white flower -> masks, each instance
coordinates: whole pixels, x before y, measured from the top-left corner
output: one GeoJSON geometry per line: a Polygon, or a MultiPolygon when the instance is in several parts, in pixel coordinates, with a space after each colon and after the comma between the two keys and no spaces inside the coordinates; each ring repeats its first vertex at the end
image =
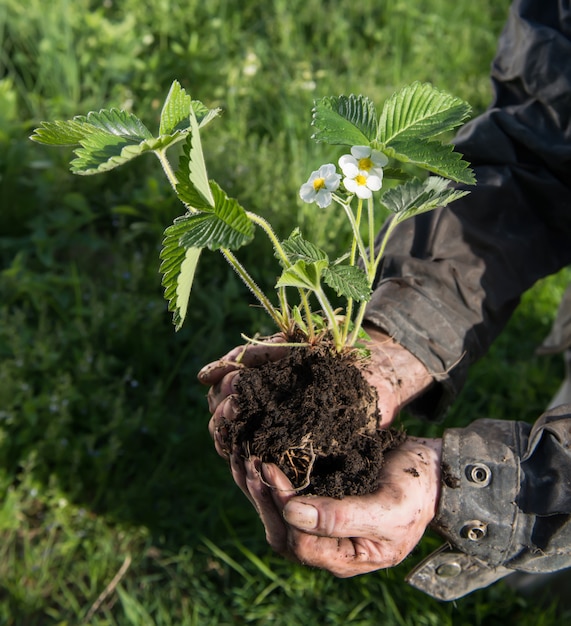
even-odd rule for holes
{"type": "Polygon", "coordinates": [[[351,149],[351,154],[342,156],[339,160],[339,165],[343,171],[344,175],[352,177],[350,173],[344,170],[348,167],[352,173],[354,168],[366,172],[370,175],[375,175],[382,179],[383,175],[383,168],[388,162],[386,155],[379,151],[371,149],[371,146],[353,146],[351,149]]]}
{"type": "Polygon", "coordinates": [[[336,172],[336,167],[332,164],[325,164],[320,167],[319,170],[313,171],[307,182],[302,185],[299,193],[300,197],[304,202],[309,203],[316,202],[320,208],[324,208],[330,205],[332,200],[332,192],[338,189],[340,183],[341,175],[336,172]]]}
{"type": "Polygon", "coordinates": [[[342,156],[339,160],[339,164],[345,177],[343,183],[347,191],[356,195],[362,199],[367,199],[371,197],[373,191],[378,191],[382,186],[383,172],[382,167],[388,163],[388,158],[381,152],[371,149],[370,146],[353,146],[351,149],[351,154],[342,156]]]}

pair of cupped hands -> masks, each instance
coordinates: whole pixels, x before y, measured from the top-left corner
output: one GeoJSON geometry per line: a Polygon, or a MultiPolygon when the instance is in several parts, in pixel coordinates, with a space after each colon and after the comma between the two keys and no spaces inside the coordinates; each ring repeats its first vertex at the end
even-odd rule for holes
{"type": "MultiPolygon", "coordinates": [[[[258,367],[268,360],[276,361],[284,357],[290,348],[277,345],[268,350],[263,344],[236,347],[219,360],[204,366],[198,376],[200,381],[209,386],[208,401],[211,414],[209,429],[218,453],[229,461],[233,478],[255,508],[264,526],[268,543],[278,553],[285,557],[307,565],[324,569],[339,577],[348,577],[397,565],[412,551],[436,514],[440,492],[441,439],[408,438],[399,447],[386,454],[378,490],[366,496],[348,496],[340,500],[326,497],[298,496],[287,478],[275,465],[264,463],[257,457],[245,458],[242,452],[228,449],[223,436],[222,421],[234,419],[237,415],[236,384],[243,367],[258,367]]],[[[428,388],[434,380],[421,362],[408,351],[378,329],[367,327],[371,357],[362,369],[365,378],[377,389],[380,414],[379,428],[386,428],[393,422],[401,408],[428,388]]],[[[279,335],[267,341],[278,344],[284,341],[279,335]]]]}

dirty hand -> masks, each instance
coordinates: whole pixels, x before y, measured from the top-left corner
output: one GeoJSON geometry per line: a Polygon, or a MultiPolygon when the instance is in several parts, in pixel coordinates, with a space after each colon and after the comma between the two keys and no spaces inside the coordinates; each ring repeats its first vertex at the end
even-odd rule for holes
{"type": "Polygon", "coordinates": [[[248,367],[258,367],[268,362],[272,362],[282,359],[287,355],[290,348],[278,345],[285,342],[284,335],[276,334],[268,339],[264,344],[252,344],[245,346],[239,346],[233,349],[220,359],[208,364],[201,369],[198,375],[199,382],[210,386],[207,397],[209,410],[212,415],[209,424],[209,432],[214,441],[216,450],[221,456],[228,457],[228,451],[225,443],[221,426],[224,422],[235,418],[237,410],[236,395],[236,384],[241,370],[248,367]]]}
{"type": "Polygon", "coordinates": [[[236,454],[231,456],[231,468],[236,481],[255,507],[265,527],[267,540],[271,547],[281,555],[307,565],[324,569],[339,577],[349,577],[397,565],[411,552],[436,514],[440,493],[441,439],[420,439],[411,437],[396,449],[388,453],[381,474],[381,486],[376,492],[365,496],[348,496],[341,500],[312,496],[296,496],[288,479],[275,465],[262,464],[256,459],[245,460],[236,454]]]}
{"type": "MultiPolygon", "coordinates": [[[[371,351],[371,358],[360,367],[365,377],[371,385],[377,389],[380,418],[378,426],[382,428],[388,427],[406,404],[426,390],[433,383],[433,378],[420,361],[413,355],[383,332],[373,326],[364,326],[371,339],[368,346],[371,351]]],[[[277,333],[265,343],[273,345],[258,344],[236,347],[219,360],[208,364],[198,374],[199,381],[211,387],[208,393],[209,409],[212,415],[209,425],[209,429],[217,450],[222,456],[227,456],[218,428],[223,418],[230,421],[236,414],[236,385],[240,371],[245,367],[258,367],[269,361],[276,361],[287,355],[289,348],[278,345],[285,342],[283,335],[277,333]]]]}

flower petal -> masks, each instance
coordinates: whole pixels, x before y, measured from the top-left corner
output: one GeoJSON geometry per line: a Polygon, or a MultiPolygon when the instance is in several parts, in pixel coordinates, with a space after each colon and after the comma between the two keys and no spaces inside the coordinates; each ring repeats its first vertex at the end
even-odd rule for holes
{"type": "Polygon", "coordinates": [[[370,146],[353,146],[351,149],[351,153],[355,158],[357,160],[364,158],[370,157],[372,153],[372,150],[370,146]]]}
{"type": "Polygon", "coordinates": [[[331,203],[332,199],[331,193],[325,189],[322,189],[317,192],[315,200],[317,204],[320,208],[324,208],[328,207],[331,203]]]}
{"type": "Polygon", "coordinates": [[[354,180],[354,178],[347,177],[343,179],[343,184],[347,191],[354,194],[357,192],[357,188],[359,187],[358,183],[354,180]]]}
{"type": "Polygon", "coordinates": [[[336,168],[334,164],[324,164],[326,165],[322,165],[319,169],[319,173],[320,177],[326,178],[331,175],[336,174],[336,168]]]}
{"type": "Polygon", "coordinates": [[[316,197],[316,193],[312,183],[309,182],[302,185],[299,192],[300,197],[304,202],[309,203],[314,202],[316,197]]]}
{"type": "Polygon", "coordinates": [[[356,162],[346,161],[341,167],[343,173],[345,177],[354,178],[359,174],[359,170],[356,162]]]}
{"type": "Polygon", "coordinates": [[[379,167],[383,167],[387,165],[389,161],[388,157],[383,153],[374,149],[371,154],[371,159],[375,165],[375,166],[379,167]]]}
{"type": "Polygon", "coordinates": [[[366,182],[366,186],[371,190],[374,191],[378,191],[382,186],[382,178],[379,177],[375,175],[369,175],[366,182]]]}
{"type": "Polygon", "coordinates": [[[339,186],[341,177],[339,174],[335,173],[324,178],[325,184],[326,189],[330,191],[335,191],[339,186]]]}
{"type": "Polygon", "coordinates": [[[358,197],[362,199],[368,199],[372,197],[372,191],[365,185],[356,185],[357,188],[355,192],[357,196],[358,197]]]}

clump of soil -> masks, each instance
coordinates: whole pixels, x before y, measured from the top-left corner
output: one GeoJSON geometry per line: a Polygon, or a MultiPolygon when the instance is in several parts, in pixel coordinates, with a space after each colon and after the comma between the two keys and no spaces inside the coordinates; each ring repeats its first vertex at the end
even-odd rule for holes
{"type": "Polygon", "coordinates": [[[239,417],[226,425],[230,442],[240,447],[246,456],[258,456],[265,462],[277,464],[301,493],[341,498],[348,495],[363,495],[375,491],[379,485],[379,475],[384,453],[402,443],[406,437],[403,431],[376,429],[378,414],[376,390],[370,386],[354,363],[354,357],[334,354],[322,347],[301,347],[292,349],[286,358],[257,368],[245,369],[240,376],[238,387],[239,417]]]}

